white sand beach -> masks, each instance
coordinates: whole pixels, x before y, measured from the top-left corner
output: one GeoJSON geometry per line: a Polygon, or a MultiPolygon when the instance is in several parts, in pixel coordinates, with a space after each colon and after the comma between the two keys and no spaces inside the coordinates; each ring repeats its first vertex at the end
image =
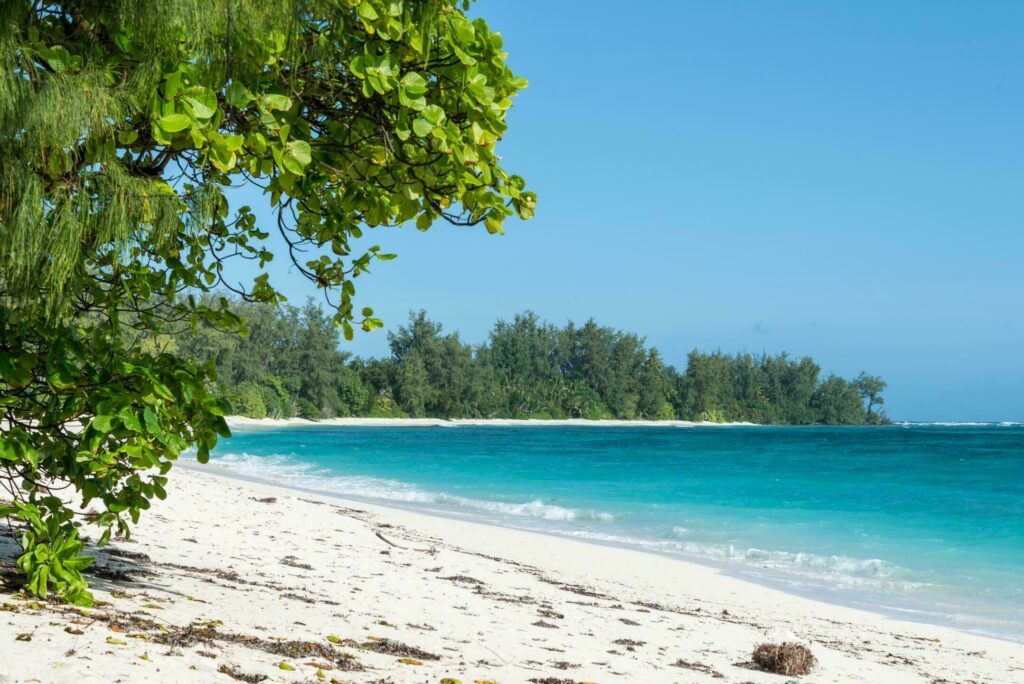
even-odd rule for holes
{"type": "MultiPolygon", "coordinates": [[[[172,474],[168,498],[146,513],[132,541],[118,541],[98,553],[92,580],[99,604],[84,610],[6,593],[0,598],[0,681],[5,682],[522,682],[733,682],[782,683],[796,679],[750,669],[751,651],[761,642],[797,641],[810,647],[819,662],[806,682],[1024,682],[1024,645],[886,617],[797,597],[723,575],[711,568],[654,555],[359,503],[220,476],[210,469],[178,467],[172,474]]],[[[9,583],[13,540],[0,537],[0,551],[9,583]]]]}

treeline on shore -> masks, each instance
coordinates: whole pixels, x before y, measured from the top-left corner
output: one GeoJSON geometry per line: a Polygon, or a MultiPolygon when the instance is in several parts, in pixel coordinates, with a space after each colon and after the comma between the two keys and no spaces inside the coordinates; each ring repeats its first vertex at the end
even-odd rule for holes
{"type": "Polygon", "coordinates": [[[690,352],[683,372],[665,364],[659,352],[635,334],[603,327],[591,320],[582,325],[553,326],[529,312],[496,323],[485,343],[475,346],[462,341],[457,332],[447,333],[423,311],[411,313],[408,323],[388,335],[391,353],[387,358],[361,359],[339,349],[339,333],[328,315],[316,305],[277,307],[236,302],[232,310],[248,320],[249,336],[243,339],[201,327],[193,336],[179,336],[174,342],[182,353],[215,365],[222,389],[231,397],[236,414],[257,418],[298,416],[311,419],[342,416],[476,418],[553,418],[742,421],[770,424],[859,424],[887,422],[881,408],[885,381],[862,373],[852,381],[833,375],[822,377],[820,367],[808,357],[690,352]]]}

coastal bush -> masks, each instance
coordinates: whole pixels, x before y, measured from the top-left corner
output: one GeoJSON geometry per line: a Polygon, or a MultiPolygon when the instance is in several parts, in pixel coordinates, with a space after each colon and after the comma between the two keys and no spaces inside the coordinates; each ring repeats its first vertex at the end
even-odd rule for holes
{"type": "Polygon", "coordinates": [[[653,418],[655,420],[672,420],[676,417],[673,407],[667,402],[663,402],[653,418]]]}
{"type": "Polygon", "coordinates": [[[232,401],[232,412],[238,414],[253,418],[261,419],[267,417],[267,409],[263,399],[263,391],[259,386],[252,382],[246,382],[238,386],[232,401]]]}
{"type": "Polygon", "coordinates": [[[307,420],[319,420],[324,417],[323,415],[323,411],[320,409],[309,400],[303,397],[298,399],[297,406],[298,412],[298,416],[307,420]]]}
{"type": "MultiPolygon", "coordinates": [[[[271,385],[266,346],[238,344],[247,324],[224,297],[202,295],[227,290],[242,300],[280,306],[284,299],[264,269],[277,255],[324,292],[330,307],[326,320],[346,337],[382,326],[372,309],[354,306],[354,279],[395,256],[358,242],[371,228],[412,224],[424,231],[437,219],[500,233],[507,217],[530,218],[536,201],[522,179],[503,169],[494,144],[504,135],[511,98],[527,84],[508,69],[501,37],[457,0],[185,0],[88,2],[9,0],[0,12],[0,449],[0,511],[24,549],[17,563],[31,592],[86,605],[91,599],[82,573],[88,562],[78,529],[87,522],[98,527],[100,545],[114,533],[125,537],[153,498],[164,498],[168,472],[178,455],[193,444],[202,463],[219,438],[230,435],[223,415],[231,409],[214,372],[231,357],[240,380],[260,383],[264,408],[273,416],[293,411],[296,396],[317,403],[333,371],[306,357],[321,374],[304,386],[293,372],[271,385]],[[189,332],[206,341],[212,356],[202,363],[173,343],[189,332]],[[249,260],[256,275],[248,284],[226,276],[225,261],[249,260]],[[247,205],[239,186],[265,190],[259,212],[247,205]],[[268,241],[273,231],[286,246],[276,255],[268,241]],[[74,498],[92,510],[88,515],[69,507],[74,498]]],[[[248,330],[274,341],[273,313],[248,330]]],[[[260,403],[247,391],[240,403],[258,413],[260,403]]]]}

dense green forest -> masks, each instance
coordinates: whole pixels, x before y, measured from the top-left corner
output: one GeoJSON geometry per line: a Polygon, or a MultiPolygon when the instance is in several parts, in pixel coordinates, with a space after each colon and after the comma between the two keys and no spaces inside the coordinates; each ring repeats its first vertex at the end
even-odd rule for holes
{"type": "Polygon", "coordinates": [[[329,316],[311,302],[300,309],[234,302],[234,311],[248,320],[249,334],[245,339],[201,327],[194,336],[177,338],[178,351],[214,366],[222,387],[232,399],[236,413],[252,417],[303,417],[313,419],[336,416],[486,418],[672,419],[797,424],[858,424],[883,422],[883,380],[863,373],[852,381],[832,375],[822,378],[820,368],[811,358],[691,351],[683,372],[665,364],[657,348],[647,347],[642,337],[589,322],[556,327],[528,312],[495,324],[486,343],[476,346],[463,342],[457,333],[447,333],[423,312],[411,313],[408,323],[389,335],[391,356],[380,359],[361,359],[339,350],[339,335],[329,316]]]}

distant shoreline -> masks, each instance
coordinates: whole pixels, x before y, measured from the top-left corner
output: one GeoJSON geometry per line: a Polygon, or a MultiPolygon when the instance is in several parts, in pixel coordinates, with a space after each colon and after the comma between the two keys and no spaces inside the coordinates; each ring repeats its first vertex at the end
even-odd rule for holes
{"type": "Polygon", "coordinates": [[[566,419],[468,419],[340,417],[323,419],[316,421],[300,418],[279,419],[265,418],[259,419],[242,416],[227,416],[226,420],[231,428],[260,427],[272,428],[329,426],[340,427],[435,427],[480,426],[494,427],[511,426],[541,427],[545,426],[560,427],[673,427],[682,428],[705,427],[757,427],[762,425],[748,422],[729,422],[723,423],[703,421],[666,420],[566,419]]]}

